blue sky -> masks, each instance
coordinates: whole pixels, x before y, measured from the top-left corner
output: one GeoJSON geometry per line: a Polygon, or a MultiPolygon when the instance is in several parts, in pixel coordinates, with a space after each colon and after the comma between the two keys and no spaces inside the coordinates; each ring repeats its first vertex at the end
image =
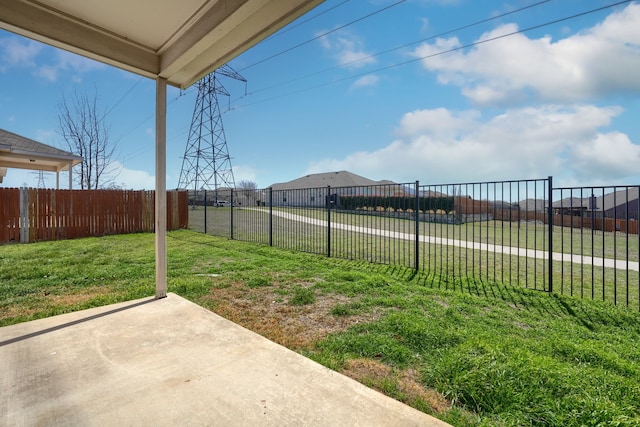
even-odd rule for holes
{"type": "MultiPolygon", "coordinates": [[[[374,179],[432,184],[554,177],[554,185],[640,184],[640,2],[629,2],[570,19],[563,19],[615,3],[615,0],[484,0],[328,0],[302,18],[230,62],[249,82],[223,81],[231,97],[221,99],[226,137],[236,182],[249,179],[264,187],[312,173],[346,170],[374,179]]],[[[119,174],[114,181],[128,189],[154,188],[154,82],[149,80],[0,30],[0,127],[51,145],[65,147],[57,131],[57,106],[64,94],[96,94],[116,147],[119,174]]],[[[197,91],[168,89],[167,188],[177,187],[197,91]]],[[[10,168],[1,187],[37,186],[37,173],[10,168]]],[[[55,186],[55,175],[46,174],[48,186],[55,186]]]]}

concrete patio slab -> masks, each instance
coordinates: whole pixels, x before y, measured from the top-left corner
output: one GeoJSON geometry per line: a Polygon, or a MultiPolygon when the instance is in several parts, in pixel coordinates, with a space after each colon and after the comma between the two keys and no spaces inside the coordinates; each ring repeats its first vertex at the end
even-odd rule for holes
{"type": "Polygon", "coordinates": [[[354,426],[446,426],[449,425],[407,406],[266,339],[174,294],[160,300],[149,298],[111,305],[0,328],[0,425],[7,426],[78,426],[203,425],[226,426],[354,426]]]}

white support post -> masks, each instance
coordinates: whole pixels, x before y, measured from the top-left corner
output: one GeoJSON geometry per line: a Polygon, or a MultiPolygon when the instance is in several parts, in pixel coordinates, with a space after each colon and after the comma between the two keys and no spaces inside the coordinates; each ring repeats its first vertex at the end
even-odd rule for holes
{"type": "Polygon", "coordinates": [[[69,163],[68,184],[68,189],[71,190],[72,188],[72,174],[73,162],[70,161],[69,163]]]}
{"type": "Polygon", "coordinates": [[[156,80],[156,164],[155,215],[156,285],[156,299],[167,297],[167,276],[166,215],[166,99],[166,95],[167,79],[159,77],[156,80]]]}

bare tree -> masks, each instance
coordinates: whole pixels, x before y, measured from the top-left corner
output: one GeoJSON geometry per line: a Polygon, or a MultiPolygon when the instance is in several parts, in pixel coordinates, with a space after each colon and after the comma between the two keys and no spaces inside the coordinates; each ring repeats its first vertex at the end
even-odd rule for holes
{"type": "Polygon", "coordinates": [[[76,175],[75,182],[83,189],[95,189],[108,187],[112,184],[117,176],[116,169],[113,163],[115,159],[115,146],[109,137],[109,131],[105,123],[105,113],[98,111],[97,96],[79,95],[75,93],[72,99],[68,100],[63,93],[62,100],[58,105],[58,114],[59,132],[66,142],[68,150],[74,154],[82,157],[83,161],[80,165],[81,173],[76,175]]]}
{"type": "Polygon", "coordinates": [[[245,205],[247,206],[251,205],[256,204],[257,195],[256,191],[257,189],[257,185],[255,182],[247,180],[243,180],[238,183],[238,189],[241,190],[245,200],[245,205]]]}

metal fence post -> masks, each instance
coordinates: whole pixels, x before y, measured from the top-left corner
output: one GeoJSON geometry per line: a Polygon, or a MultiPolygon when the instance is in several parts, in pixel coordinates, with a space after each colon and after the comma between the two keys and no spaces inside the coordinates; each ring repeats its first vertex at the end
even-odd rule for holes
{"type": "Polygon", "coordinates": [[[553,194],[553,179],[551,175],[548,178],[548,214],[547,212],[549,218],[548,223],[548,281],[549,293],[553,292],[553,226],[553,208],[552,204],[553,194]]]}
{"type": "Polygon", "coordinates": [[[234,238],[234,217],[233,213],[234,201],[234,189],[231,189],[230,194],[231,194],[230,201],[230,225],[231,231],[230,229],[230,234],[232,241],[234,238]]]}
{"type": "Polygon", "coordinates": [[[327,188],[327,195],[326,199],[327,209],[327,257],[331,257],[331,204],[332,200],[331,195],[331,189],[330,184],[327,188]]]}
{"type": "Polygon", "coordinates": [[[419,186],[419,182],[417,179],[415,182],[415,238],[414,261],[414,267],[417,272],[419,269],[419,246],[420,242],[419,237],[419,211],[420,203],[419,186]]]}
{"type": "Polygon", "coordinates": [[[271,186],[269,189],[269,246],[273,246],[273,190],[271,186]]]}
{"type": "MultiPolygon", "coordinates": [[[[204,190],[204,233],[207,234],[207,192],[208,191],[204,190]]],[[[194,201],[194,205],[196,203],[195,199],[194,201]]],[[[196,194],[196,199],[197,197],[197,192],[196,194]]]]}

